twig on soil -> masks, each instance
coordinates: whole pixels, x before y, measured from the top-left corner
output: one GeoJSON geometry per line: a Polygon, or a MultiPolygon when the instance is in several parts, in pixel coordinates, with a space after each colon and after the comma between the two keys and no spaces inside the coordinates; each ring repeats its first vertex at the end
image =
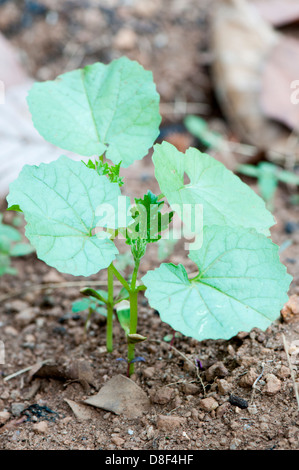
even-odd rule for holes
{"type": "Polygon", "coordinates": [[[255,392],[256,386],[259,381],[262,377],[264,372],[265,364],[263,363],[260,365],[262,366],[262,370],[261,372],[254,382],[252,386],[252,392],[250,402],[250,404],[252,404],[254,399],[255,392]]]}
{"type": "MultiPolygon", "coordinates": [[[[20,375],[29,371],[34,367],[37,365],[35,364],[33,365],[28,367],[20,370],[6,377],[2,380],[6,382],[20,375]]],[[[39,364],[43,365],[51,361],[48,359],[43,361],[39,364]]]]}
{"type": "Polygon", "coordinates": [[[299,410],[299,393],[295,379],[294,372],[291,362],[287,347],[286,339],[283,333],[282,334],[282,338],[285,352],[287,357],[288,365],[289,367],[294,389],[298,407],[298,412],[299,410]]]}

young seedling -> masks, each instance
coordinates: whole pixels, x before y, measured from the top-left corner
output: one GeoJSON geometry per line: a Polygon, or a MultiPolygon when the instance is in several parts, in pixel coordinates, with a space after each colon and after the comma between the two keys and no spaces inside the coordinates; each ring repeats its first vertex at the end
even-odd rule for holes
{"type": "MultiPolygon", "coordinates": [[[[72,313],[79,313],[83,312],[87,310],[88,314],[85,323],[85,331],[89,330],[88,329],[90,324],[91,318],[94,314],[98,314],[107,317],[107,313],[105,307],[105,303],[94,296],[88,296],[88,297],[75,301],[72,305],[72,313]]],[[[106,297],[106,291],[95,291],[104,298],[106,297]]],[[[82,289],[82,294],[87,295],[86,290],[82,289]]]]}
{"type": "Polygon", "coordinates": [[[271,242],[269,229],[274,223],[273,217],[260,197],[222,164],[194,148],[189,148],[184,155],[167,142],[155,145],[152,159],[161,194],[155,195],[149,191],[132,203],[120,193],[123,181],[119,174],[120,167],[129,167],[134,161],[144,157],[157,138],[161,119],[159,112],[159,98],[150,72],[146,71],[136,62],[121,58],[107,65],[99,63],[62,75],[53,81],[35,84],[29,94],[28,101],[34,124],[41,135],[55,145],[89,158],[88,162],[78,162],[64,156],[48,164],[24,167],[17,180],[11,183],[8,199],[8,208],[23,211],[26,221],[26,236],[36,248],[38,257],[61,272],[87,277],[107,268],[107,295],[86,287],[82,293],[102,301],[107,309],[107,351],[113,349],[113,320],[116,310],[123,325],[128,346],[129,376],[134,372],[135,345],[147,338],[137,332],[139,292],[144,291],[151,307],[159,311],[162,320],[167,323],[176,331],[199,340],[208,339],[229,339],[240,331],[249,331],[254,327],[265,329],[279,316],[281,308],[287,300],[287,293],[291,279],[279,259],[278,247],[271,242]],[[139,268],[148,245],[157,242],[168,228],[174,214],[182,219],[182,236],[192,242],[186,244],[190,258],[196,267],[196,276],[189,276],[184,266],[166,263],[138,278],[139,268]],[[118,238],[123,238],[131,250],[134,263],[128,279],[116,267],[118,238]],[[121,293],[115,294],[115,279],[122,284],[121,293]],[[121,314],[116,307],[124,301],[129,302],[121,314]],[[171,209],[165,211],[166,200],[171,209]]]}
{"type": "Polygon", "coordinates": [[[198,116],[193,115],[189,115],[184,119],[184,124],[187,130],[195,137],[208,149],[214,149],[221,152],[225,153],[230,152],[235,152],[246,155],[250,156],[254,156],[256,153],[256,148],[253,146],[241,143],[228,140],[218,132],[216,132],[210,129],[207,122],[202,118],[198,116]]]}
{"type": "Polygon", "coordinates": [[[257,178],[258,186],[260,194],[265,201],[269,209],[273,209],[273,202],[274,198],[279,182],[282,182],[286,184],[299,187],[299,176],[292,172],[285,170],[274,164],[269,162],[260,162],[257,166],[248,164],[243,164],[238,166],[237,171],[240,173],[250,177],[257,178]]]}
{"type": "Polygon", "coordinates": [[[22,243],[22,238],[20,232],[13,227],[2,223],[3,217],[0,213],[0,276],[7,274],[16,274],[17,272],[11,265],[11,257],[25,256],[33,252],[34,248],[28,243],[22,243]]]}

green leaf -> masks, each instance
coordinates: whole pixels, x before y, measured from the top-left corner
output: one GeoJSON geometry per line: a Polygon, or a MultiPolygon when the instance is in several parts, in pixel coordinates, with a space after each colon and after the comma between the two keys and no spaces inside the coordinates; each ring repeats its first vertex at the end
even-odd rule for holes
{"type": "Polygon", "coordinates": [[[87,168],[94,169],[100,175],[107,175],[110,181],[114,183],[118,183],[120,187],[124,184],[123,179],[123,177],[120,177],[119,174],[120,170],[121,162],[117,165],[109,165],[106,161],[105,163],[100,160],[95,160],[97,161],[93,162],[90,159],[86,164],[87,168]]]}
{"type": "Polygon", "coordinates": [[[57,160],[48,164],[42,164],[38,167],[26,165],[15,182],[11,183],[9,195],[7,199],[9,204],[20,204],[27,222],[26,235],[37,251],[37,256],[49,265],[54,267],[59,271],[76,275],[89,276],[110,265],[118,251],[106,232],[94,233],[96,227],[104,227],[108,224],[118,225],[118,199],[121,194],[118,185],[110,182],[105,176],[100,176],[94,171],[89,169],[81,162],[77,162],[63,156],[57,160]],[[100,216],[99,209],[104,208],[106,212],[108,206],[108,213],[106,217],[100,216]]]}
{"type": "Polygon", "coordinates": [[[26,243],[17,243],[12,247],[10,251],[10,255],[14,257],[23,256],[33,253],[35,250],[30,244],[26,243]]]}
{"type": "Polygon", "coordinates": [[[81,299],[73,302],[72,305],[72,311],[73,313],[77,313],[81,312],[90,308],[95,309],[97,305],[96,301],[93,300],[95,299],[86,298],[85,299],[81,299]]]}
{"type": "Polygon", "coordinates": [[[161,144],[156,144],[153,159],[155,167],[155,174],[162,192],[166,197],[174,210],[180,209],[182,218],[184,221],[184,209],[188,209],[187,213],[195,210],[196,205],[203,204],[203,225],[210,225],[215,224],[219,225],[242,226],[254,229],[261,233],[269,235],[269,229],[275,222],[271,213],[266,209],[264,201],[247,185],[243,182],[220,162],[194,148],[189,148],[184,155],[171,144],[165,142],[161,144]],[[185,173],[190,180],[190,184],[184,184],[184,177],[185,173]]]}
{"type": "Polygon", "coordinates": [[[223,142],[223,137],[218,133],[211,131],[208,127],[207,122],[203,119],[197,116],[190,115],[185,118],[184,123],[188,131],[192,134],[207,147],[216,148],[220,147],[223,142]]]}
{"type": "Polygon", "coordinates": [[[278,247],[269,239],[251,229],[212,226],[204,229],[203,245],[200,250],[190,252],[189,258],[196,263],[200,274],[190,281],[183,265],[163,264],[153,271],[149,271],[142,279],[147,288],[145,294],[152,308],[157,309],[160,313],[162,321],[168,323],[173,329],[198,340],[211,339],[229,339],[240,331],[250,331],[253,327],[265,329],[279,316],[281,308],[288,299],[287,292],[291,281],[291,277],[279,260],[278,247]]]}
{"type": "Polygon", "coordinates": [[[85,156],[102,155],[106,150],[106,157],[116,164],[122,161],[122,166],[126,167],[130,165],[137,159],[143,158],[158,136],[161,119],[159,112],[159,96],[156,90],[151,71],[145,71],[141,65],[124,57],[107,64],[97,63],[61,75],[55,80],[35,84],[29,93],[28,102],[35,127],[45,139],[60,147],[85,156]]]}
{"type": "Polygon", "coordinates": [[[156,242],[161,239],[161,233],[168,228],[173,216],[173,212],[162,214],[159,208],[164,205],[164,201],[159,201],[157,196],[153,194],[149,189],[148,192],[143,198],[135,198],[136,205],[131,209],[132,213],[132,218],[136,221],[128,227],[127,234],[127,244],[133,244],[132,240],[136,240],[138,237],[145,240],[148,243],[156,242]]]}
{"type": "Polygon", "coordinates": [[[123,330],[124,330],[127,336],[130,332],[130,303],[125,300],[116,305],[116,311],[119,322],[123,330]]]}
{"type": "Polygon", "coordinates": [[[13,205],[9,207],[5,210],[10,211],[22,212],[22,210],[20,208],[18,204],[14,205],[13,205]]]}
{"type": "Polygon", "coordinates": [[[106,317],[107,316],[107,312],[105,307],[102,307],[103,303],[91,297],[87,298],[86,298],[75,301],[72,304],[72,312],[75,313],[79,313],[83,311],[91,309],[92,311],[97,313],[106,317]]]}
{"type": "Polygon", "coordinates": [[[8,255],[0,251],[0,276],[4,275],[4,274],[8,273],[8,272],[10,268],[10,259],[8,255]]]}
{"type": "Polygon", "coordinates": [[[7,239],[11,242],[17,242],[21,240],[21,235],[19,231],[12,227],[8,225],[4,224],[0,222],[0,238],[5,238],[7,239]]]}

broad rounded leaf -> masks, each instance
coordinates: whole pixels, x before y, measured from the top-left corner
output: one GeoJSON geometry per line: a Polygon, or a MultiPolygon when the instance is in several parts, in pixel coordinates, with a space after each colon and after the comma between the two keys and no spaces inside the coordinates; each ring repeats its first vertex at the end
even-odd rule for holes
{"type": "Polygon", "coordinates": [[[173,329],[198,340],[211,339],[229,339],[240,331],[250,331],[253,327],[265,329],[279,316],[280,310],[288,298],[287,293],[292,277],[286,273],[286,267],[280,263],[277,247],[270,239],[252,230],[217,226],[213,226],[204,229],[203,245],[200,250],[191,252],[189,256],[198,265],[199,275],[190,281],[183,265],[163,264],[158,268],[147,273],[142,280],[147,288],[145,293],[151,306],[159,311],[163,321],[171,325],[173,329]]]}
{"type": "Polygon", "coordinates": [[[104,176],[99,176],[96,171],[90,169],[82,162],[76,162],[62,155],[57,161],[37,166],[25,166],[17,179],[10,186],[10,192],[7,199],[9,205],[19,204],[24,214],[27,224],[25,234],[37,251],[37,256],[48,264],[62,272],[77,275],[89,276],[108,266],[114,259],[118,251],[113,242],[105,236],[101,238],[93,233],[96,227],[105,227],[108,220],[112,222],[114,212],[115,226],[118,226],[118,202],[121,195],[119,187],[116,183],[112,183],[104,176]],[[109,214],[104,217],[106,208],[111,209],[109,214]],[[100,207],[105,207],[105,211],[99,211],[100,207]],[[101,218],[96,214],[104,212],[101,218]]]}
{"type": "Polygon", "coordinates": [[[189,148],[184,155],[171,144],[164,142],[161,144],[156,144],[153,159],[155,167],[155,174],[162,192],[167,198],[173,209],[178,205],[184,221],[184,207],[193,207],[197,204],[203,204],[203,225],[210,225],[215,224],[219,225],[240,226],[251,228],[268,235],[269,229],[275,222],[273,216],[265,207],[265,203],[248,185],[243,182],[220,162],[194,148],[189,148]],[[190,184],[184,184],[185,173],[190,180],[190,184]]]}
{"type": "Polygon", "coordinates": [[[145,156],[159,134],[159,127],[161,119],[159,112],[159,96],[156,90],[151,72],[144,70],[142,66],[136,62],[123,57],[106,65],[98,63],[61,75],[55,80],[35,84],[29,93],[28,102],[35,127],[46,140],[62,148],[85,156],[100,155],[106,151],[106,157],[117,164],[122,160],[122,166],[126,167],[145,156]]]}

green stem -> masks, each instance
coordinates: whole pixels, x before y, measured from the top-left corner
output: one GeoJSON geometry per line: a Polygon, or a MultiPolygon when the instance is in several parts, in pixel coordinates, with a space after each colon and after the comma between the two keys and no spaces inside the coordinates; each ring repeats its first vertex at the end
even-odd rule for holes
{"type": "Polygon", "coordinates": [[[134,291],[135,291],[136,287],[138,272],[139,267],[140,263],[140,259],[136,259],[138,260],[135,260],[135,265],[132,277],[131,284],[131,290],[134,291]]]}
{"type": "Polygon", "coordinates": [[[108,293],[107,312],[107,316],[106,337],[106,342],[107,352],[112,352],[113,350],[113,311],[114,307],[113,292],[113,276],[112,263],[108,268],[108,293]]]}
{"type": "MultiPolygon", "coordinates": [[[[137,290],[133,292],[131,290],[130,295],[130,334],[136,334],[137,329],[138,309],[138,292],[137,290]]],[[[128,358],[127,358],[129,366],[129,376],[131,376],[134,372],[134,363],[130,362],[135,358],[135,345],[134,343],[130,343],[129,345],[128,343],[128,358]]]]}
{"type": "MultiPolygon", "coordinates": [[[[137,334],[138,309],[138,287],[136,290],[136,286],[139,266],[140,264],[140,259],[135,259],[135,265],[132,277],[131,285],[129,293],[130,293],[130,334],[137,334]]],[[[128,343],[128,355],[129,373],[130,377],[134,372],[134,363],[131,362],[135,357],[135,343],[128,343]]]]}
{"type": "Polygon", "coordinates": [[[115,276],[127,290],[129,292],[131,289],[129,284],[119,272],[112,263],[110,266],[110,267],[112,271],[115,276]]]}
{"type": "Polygon", "coordinates": [[[80,291],[80,293],[86,296],[91,296],[97,299],[98,300],[102,301],[103,303],[107,304],[107,300],[96,291],[94,289],[90,288],[82,288],[80,291]]]}

